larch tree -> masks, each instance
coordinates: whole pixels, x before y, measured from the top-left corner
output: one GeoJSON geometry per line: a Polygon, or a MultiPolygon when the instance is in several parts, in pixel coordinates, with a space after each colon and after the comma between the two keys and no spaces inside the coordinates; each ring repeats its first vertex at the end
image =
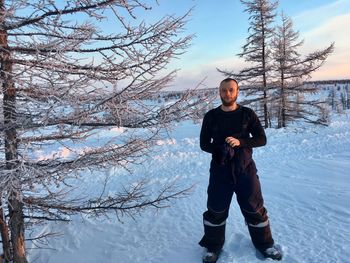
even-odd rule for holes
{"type": "Polygon", "coordinates": [[[248,95],[254,95],[252,102],[261,102],[263,111],[262,115],[265,128],[269,127],[269,108],[268,110],[269,96],[268,92],[269,86],[269,75],[271,71],[271,58],[270,41],[273,36],[273,32],[274,28],[272,24],[276,15],[275,11],[278,5],[278,1],[262,0],[240,0],[246,7],[245,12],[249,13],[249,26],[248,31],[249,35],[246,40],[246,43],[243,47],[243,51],[238,55],[251,65],[236,73],[225,70],[218,70],[228,77],[233,77],[249,88],[248,89],[248,95]]]}
{"type": "Polygon", "coordinates": [[[112,167],[130,169],[130,164],[142,162],[164,130],[170,127],[173,121],[192,116],[203,98],[194,99],[189,91],[177,100],[160,107],[149,100],[170,84],[177,72],[165,69],[171,60],[186,51],[192,36],[185,35],[184,29],[188,15],[180,16],[165,16],[155,22],[140,21],[137,17],[142,12],[150,9],[149,2],[137,0],[71,0],[67,1],[51,0],[0,0],[0,53],[2,94],[0,106],[2,110],[1,117],[0,202],[0,226],[5,262],[26,263],[25,230],[28,224],[50,220],[68,220],[72,214],[81,213],[98,216],[113,211],[117,214],[132,215],[147,207],[163,207],[170,199],[180,197],[187,193],[186,189],[179,189],[170,183],[155,193],[148,190],[146,182],[142,180],[124,187],[119,192],[111,194],[106,191],[107,178],[99,194],[91,196],[76,191],[81,181],[95,171],[102,171],[112,167]],[[118,129],[118,135],[102,140],[97,139],[112,128],[118,129]]]}
{"type": "Polygon", "coordinates": [[[322,50],[316,51],[309,54],[304,57],[299,53],[299,48],[303,45],[303,41],[299,41],[299,33],[293,29],[293,24],[291,19],[282,13],[281,18],[282,22],[281,25],[276,27],[275,34],[272,43],[275,76],[276,80],[274,83],[276,88],[275,93],[272,99],[276,105],[277,111],[277,128],[286,127],[287,122],[297,119],[303,119],[312,122],[318,122],[318,119],[311,116],[316,116],[320,114],[323,110],[320,103],[317,99],[308,98],[308,95],[317,92],[317,87],[305,84],[305,81],[310,78],[310,74],[320,68],[327,58],[333,51],[334,47],[333,43],[322,50]]]}

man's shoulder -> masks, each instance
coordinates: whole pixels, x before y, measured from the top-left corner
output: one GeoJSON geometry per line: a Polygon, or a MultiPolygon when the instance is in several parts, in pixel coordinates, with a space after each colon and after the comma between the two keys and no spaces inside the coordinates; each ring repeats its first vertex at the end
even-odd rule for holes
{"type": "Polygon", "coordinates": [[[216,114],[219,110],[220,106],[218,107],[216,107],[208,111],[205,115],[205,116],[210,117],[211,117],[216,114]]]}
{"type": "Polygon", "coordinates": [[[246,106],[244,106],[240,105],[243,112],[244,112],[250,115],[253,114],[255,114],[254,110],[246,106]]]}

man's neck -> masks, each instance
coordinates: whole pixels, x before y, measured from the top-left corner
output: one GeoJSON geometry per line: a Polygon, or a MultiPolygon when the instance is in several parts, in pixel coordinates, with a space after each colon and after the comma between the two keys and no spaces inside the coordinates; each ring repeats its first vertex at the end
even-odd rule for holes
{"type": "Polygon", "coordinates": [[[233,103],[235,104],[228,106],[224,106],[222,103],[221,108],[221,109],[226,112],[233,111],[237,109],[238,108],[238,104],[237,103],[233,103]]]}

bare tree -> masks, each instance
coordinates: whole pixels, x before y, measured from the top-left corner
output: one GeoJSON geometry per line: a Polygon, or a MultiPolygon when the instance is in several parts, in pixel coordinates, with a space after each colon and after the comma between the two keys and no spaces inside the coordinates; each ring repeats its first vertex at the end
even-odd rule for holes
{"type": "Polygon", "coordinates": [[[240,0],[246,7],[245,12],[249,13],[249,26],[248,30],[249,34],[246,43],[243,47],[243,52],[237,55],[244,58],[251,66],[245,68],[238,73],[230,72],[226,70],[218,70],[227,76],[231,76],[240,81],[248,87],[249,87],[248,94],[255,94],[256,100],[261,100],[263,104],[263,119],[265,128],[269,127],[268,90],[269,89],[268,84],[269,73],[271,70],[271,65],[270,56],[271,54],[269,42],[273,35],[273,28],[272,24],[276,15],[275,11],[278,5],[278,1],[262,0],[240,0]]]}
{"type": "Polygon", "coordinates": [[[337,101],[336,100],[336,90],[333,88],[332,87],[329,91],[328,99],[328,103],[330,104],[332,110],[335,110],[336,108],[337,101]]]}
{"type": "Polygon", "coordinates": [[[75,0],[65,1],[43,0],[38,1],[22,0],[0,0],[0,53],[2,96],[1,137],[0,182],[1,204],[0,226],[5,260],[20,263],[26,263],[25,227],[30,223],[46,220],[69,220],[69,216],[78,213],[87,213],[98,216],[111,211],[121,214],[132,215],[149,206],[164,207],[166,201],[185,195],[187,189],[178,189],[170,184],[155,193],[148,192],[144,181],[140,181],[113,195],[101,190],[100,195],[90,196],[74,192],[78,180],[111,166],[130,169],[130,164],[141,162],[150,152],[150,148],[162,134],[162,130],[170,127],[173,121],[189,117],[202,99],[194,99],[189,91],[179,99],[162,107],[145,100],[167,86],[175,76],[175,71],[166,73],[166,67],[171,59],[182,54],[188,46],[192,36],[184,36],[184,28],[188,14],[180,17],[166,16],[154,23],[139,22],[135,14],[142,9],[146,11],[151,7],[139,0],[75,0]],[[121,133],[117,136],[95,142],[98,138],[112,127],[120,127],[121,133]]]}
{"type": "MultiPolygon", "coordinates": [[[[350,90],[348,89],[348,85],[344,86],[340,89],[340,102],[342,106],[342,109],[345,110],[350,108],[350,103],[349,105],[350,100],[349,93],[350,95],[350,90]]],[[[335,94],[335,90],[333,90],[334,92],[335,94]]],[[[333,102],[334,104],[334,101],[333,102]]],[[[333,110],[333,107],[332,108],[333,110]]]]}
{"type": "Polygon", "coordinates": [[[293,29],[293,24],[291,19],[282,13],[281,18],[283,23],[276,28],[275,35],[272,43],[274,62],[274,69],[276,73],[277,82],[275,82],[276,90],[273,100],[277,102],[278,114],[278,128],[286,127],[287,122],[298,118],[302,118],[308,121],[317,122],[317,119],[312,121],[312,115],[316,115],[322,112],[322,107],[317,99],[307,98],[306,94],[312,94],[317,92],[317,88],[312,85],[307,85],[303,83],[310,77],[310,74],[318,69],[324,62],[328,56],[334,50],[334,43],[322,50],[309,53],[304,59],[297,50],[302,46],[303,41],[299,41],[299,33],[293,29]],[[315,113],[313,108],[318,110],[315,113]]]}

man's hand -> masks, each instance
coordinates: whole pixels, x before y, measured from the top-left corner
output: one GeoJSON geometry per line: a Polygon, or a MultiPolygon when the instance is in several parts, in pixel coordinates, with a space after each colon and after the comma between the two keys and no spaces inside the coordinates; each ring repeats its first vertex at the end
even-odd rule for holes
{"type": "Polygon", "coordinates": [[[237,139],[233,137],[227,137],[225,140],[231,147],[240,146],[240,141],[237,139]]]}

